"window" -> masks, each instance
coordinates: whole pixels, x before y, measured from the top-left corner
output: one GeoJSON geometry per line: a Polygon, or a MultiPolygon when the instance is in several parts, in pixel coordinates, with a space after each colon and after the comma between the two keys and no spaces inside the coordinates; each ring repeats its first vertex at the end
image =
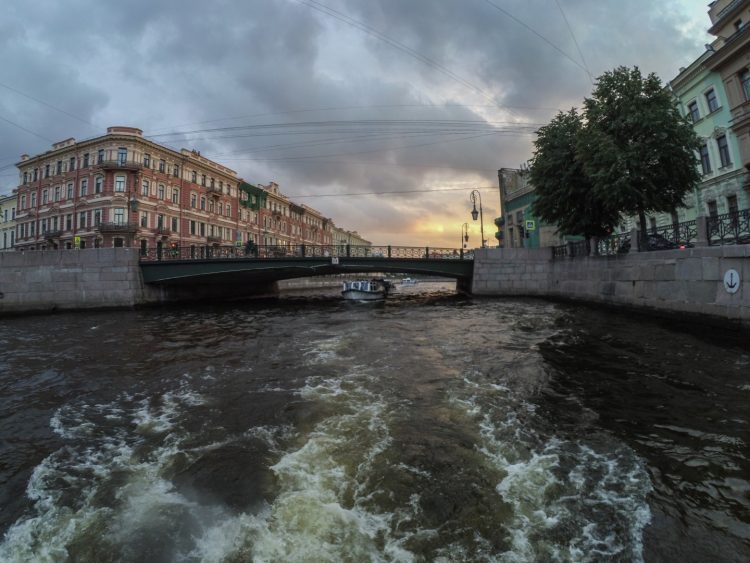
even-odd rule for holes
{"type": "Polygon", "coordinates": [[[150,184],[148,180],[143,180],[142,185],[142,190],[141,192],[143,196],[149,196],[150,194],[150,184]]]}
{"type": "Polygon", "coordinates": [[[25,209],[26,207],[26,195],[22,195],[20,199],[20,209],[25,209]]]}
{"type": "Polygon", "coordinates": [[[218,213],[219,215],[223,215],[223,204],[220,202],[219,201],[217,208],[218,206],[218,213]]]}
{"type": "Polygon", "coordinates": [[[215,180],[212,176],[212,178],[210,178],[210,187],[213,188],[215,187],[215,180]]]}
{"type": "Polygon", "coordinates": [[[178,165],[174,165],[173,170],[173,176],[175,177],[179,177],[179,167],[178,165]]]}
{"type": "Polygon", "coordinates": [[[150,154],[146,153],[144,154],[143,163],[144,167],[149,168],[150,168],[151,164],[151,158],[150,154]]]}
{"type": "Polygon", "coordinates": [[[84,229],[82,228],[86,228],[86,224],[87,214],[84,210],[84,212],[80,212],[79,217],[78,227],[84,229]]]}
{"type": "Polygon", "coordinates": [[[190,222],[190,233],[191,235],[195,235],[197,234],[196,225],[196,221],[192,220],[190,222]]]}
{"type": "Polygon", "coordinates": [[[741,31],[744,26],[743,23],[741,19],[739,19],[734,22],[735,33],[741,31]]]}
{"type": "Polygon", "coordinates": [[[709,217],[714,218],[714,219],[718,216],[718,212],[717,203],[715,200],[711,200],[707,202],[709,217]]]}
{"type": "Polygon", "coordinates": [[[54,190],[54,201],[60,201],[61,193],[61,188],[60,186],[56,186],[54,190]]]}
{"type": "Polygon", "coordinates": [[[42,193],[42,204],[47,204],[49,200],[49,193],[48,189],[44,189],[42,193]]]}
{"type": "Polygon", "coordinates": [[[200,236],[205,236],[206,231],[205,227],[206,227],[205,223],[200,223],[200,236]]]}
{"type": "Polygon", "coordinates": [[[157,217],[157,228],[162,229],[164,226],[164,215],[162,214],[158,214],[157,217]]]}
{"type": "Polygon", "coordinates": [[[69,161],[69,164],[68,171],[74,171],[76,166],[76,159],[75,157],[71,157],[69,161]]]}
{"type": "Polygon", "coordinates": [[[195,193],[191,193],[190,200],[190,207],[193,208],[197,208],[197,196],[195,193]]]}
{"type": "Polygon", "coordinates": [[[705,95],[706,101],[708,108],[709,113],[716,111],[719,107],[719,105],[715,90],[712,87],[705,95]]]}
{"type": "Polygon", "coordinates": [[[693,122],[697,122],[700,118],[700,114],[697,102],[695,101],[689,103],[687,107],[690,118],[693,122]]]}
{"type": "Polygon", "coordinates": [[[171,196],[172,202],[176,204],[179,203],[179,190],[173,187],[171,196]]]}
{"type": "Polygon", "coordinates": [[[33,181],[37,181],[38,177],[38,169],[36,168],[34,169],[33,170],[33,181]]]}
{"type": "Polygon", "coordinates": [[[699,148],[702,170],[703,174],[709,174],[711,171],[710,159],[709,155],[708,146],[705,144],[699,148]]]}
{"type": "Polygon", "coordinates": [[[162,158],[159,162],[158,169],[159,172],[163,173],[165,172],[166,164],[164,160],[162,158]]]}
{"type": "Polygon", "coordinates": [[[226,215],[227,217],[231,217],[231,204],[227,204],[226,207],[226,215]]]}
{"type": "Polygon", "coordinates": [[[200,202],[200,209],[204,211],[206,210],[206,199],[205,197],[201,197],[200,202]]]}
{"type": "Polygon", "coordinates": [[[103,189],[103,177],[98,175],[95,179],[95,193],[98,194],[102,193],[103,189]]]}
{"type": "Polygon", "coordinates": [[[127,149],[123,147],[119,147],[121,148],[118,148],[118,164],[125,164],[127,160],[127,149]]]}
{"type": "Polygon", "coordinates": [[[159,184],[158,187],[158,198],[163,200],[164,198],[165,200],[165,188],[164,184],[159,184]]]}
{"type": "Polygon", "coordinates": [[[124,224],[125,222],[125,209],[123,208],[114,208],[113,221],[116,224],[124,224]]]}
{"type": "Polygon", "coordinates": [[[67,184],[66,191],[66,199],[72,199],[73,197],[73,183],[71,182],[67,184]]]}
{"type": "Polygon", "coordinates": [[[213,200],[210,200],[208,203],[208,211],[211,213],[215,212],[214,211],[214,204],[213,200]]]}
{"type": "Polygon", "coordinates": [[[104,149],[99,149],[97,152],[97,163],[100,164],[104,161],[104,153],[105,153],[104,149]]]}
{"type": "Polygon", "coordinates": [[[79,196],[87,196],[88,180],[89,179],[83,178],[80,183],[80,187],[79,196]]]}
{"type": "Polygon", "coordinates": [[[72,214],[67,214],[65,218],[65,230],[68,231],[72,230],[72,214]]]}
{"type": "Polygon", "coordinates": [[[57,175],[62,174],[62,160],[58,160],[56,164],[56,173],[57,175]]]}
{"type": "Polygon", "coordinates": [[[94,225],[97,226],[101,224],[102,211],[100,209],[96,209],[94,212],[94,225]]]}
{"type": "Polygon", "coordinates": [[[206,175],[204,174],[202,175],[201,176],[201,184],[202,186],[206,186],[206,175]]]}
{"type": "Polygon", "coordinates": [[[721,163],[721,167],[725,167],[730,166],[731,162],[728,144],[727,140],[726,135],[722,135],[716,139],[721,163]]]}
{"type": "Polygon", "coordinates": [[[85,168],[89,166],[89,153],[85,153],[83,156],[83,167],[85,168]]]}
{"type": "Polygon", "coordinates": [[[116,176],[115,179],[115,192],[124,192],[125,190],[125,177],[123,176],[116,176]]]}
{"type": "Polygon", "coordinates": [[[140,222],[140,226],[143,227],[148,227],[148,213],[146,212],[142,212],[141,215],[140,222]]]}
{"type": "Polygon", "coordinates": [[[732,196],[727,196],[727,198],[728,212],[736,214],[739,210],[738,205],[737,195],[730,195],[732,196]]]}
{"type": "Polygon", "coordinates": [[[174,217],[172,217],[171,220],[171,229],[173,232],[177,232],[178,230],[178,219],[174,217]]]}
{"type": "Polygon", "coordinates": [[[197,173],[196,171],[192,171],[191,176],[191,180],[193,183],[197,183],[197,173]]]}
{"type": "Polygon", "coordinates": [[[45,178],[48,178],[50,175],[50,166],[51,165],[47,164],[45,166],[45,178]]]}
{"type": "Polygon", "coordinates": [[[745,69],[741,72],[740,79],[744,95],[746,101],[750,100],[750,70],[745,69]]]}

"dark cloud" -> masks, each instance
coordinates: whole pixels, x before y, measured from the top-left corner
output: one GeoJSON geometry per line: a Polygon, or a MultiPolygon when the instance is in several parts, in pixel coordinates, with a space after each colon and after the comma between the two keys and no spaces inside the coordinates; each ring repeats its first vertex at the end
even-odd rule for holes
{"type": "MultiPolygon", "coordinates": [[[[491,2],[456,0],[325,1],[328,13],[316,2],[285,0],[200,2],[196,0],[111,2],[65,1],[12,2],[0,20],[0,48],[4,54],[2,82],[71,114],[67,115],[0,86],[0,115],[48,139],[90,137],[112,124],[136,125],[151,133],[266,124],[264,129],[194,133],[155,139],[177,147],[195,148],[238,171],[251,182],[277,181],[285,193],[299,195],[339,192],[376,192],[466,186],[466,192],[303,199],[347,228],[354,228],[375,240],[441,237],[451,241],[468,212],[468,189],[496,184],[496,168],[519,165],[530,157],[532,135],[500,122],[545,123],[556,109],[579,105],[592,86],[556,3],[548,0],[495,0],[491,2]],[[534,29],[534,33],[501,11],[504,10],[534,29]]],[[[697,28],[689,19],[687,0],[604,2],[600,0],[560,0],[593,76],[620,64],[638,65],[667,79],[699,53],[705,37],[684,30],[697,28]]],[[[37,153],[50,147],[46,141],[0,120],[0,166],[14,162],[22,152],[37,153]]],[[[493,231],[491,219],[497,211],[496,195],[489,192],[485,202],[486,231],[493,231]]],[[[15,178],[0,170],[0,192],[11,189],[15,178]]]]}

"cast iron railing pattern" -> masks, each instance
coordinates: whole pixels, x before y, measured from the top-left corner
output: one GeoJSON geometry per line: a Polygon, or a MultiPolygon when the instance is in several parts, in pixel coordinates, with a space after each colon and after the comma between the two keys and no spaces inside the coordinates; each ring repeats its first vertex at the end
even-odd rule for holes
{"type": "Polygon", "coordinates": [[[750,209],[738,211],[707,218],[707,226],[709,245],[745,244],[750,243],[750,209]]]}
{"type": "Polygon", "coordinates": [[[596,249],[596,254],[602,256],[613,256],[625,253],[629,251],[631,244],[631,235],[630,231],[625,233],[613,234],[607,237],[601,238],[597,240],[596,249]]]}
{"type": "Polygon", "coordinates": [[[239,246],[195,246],[184,247],[166,246],[141,250],[141,261],[203,260],[208,259],[236,259],[240,258],[259,259],[308,258],[342,258],[411,259],[472,260],[475,256],[472,250],[467,251],[462,249],[422,247],[382,246],[322,245],[295,245],[291,246],[275,245],[265,245],[249,247],[239,246]]]}

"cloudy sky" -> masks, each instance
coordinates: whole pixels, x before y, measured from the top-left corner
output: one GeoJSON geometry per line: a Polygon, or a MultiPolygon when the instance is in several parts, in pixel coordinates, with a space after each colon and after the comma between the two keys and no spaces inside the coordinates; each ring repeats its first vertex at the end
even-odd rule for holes
{"type": "Polygon", "coordinates": [[[709,23],[706,0],[243,0],[129,0],[118,2],[87,0],[5,0],[0,18],[0,193],[10,193],[18,179],[13,165],[22,153],[36,154],[48,149],[51,142],[73,136],[80,139],[101,135],[109,125],[135,125],[156,141],[175,148],[193,148],[236,171],[251,183],[279,182],[282,192],[323,212],[344,228],[355,229],[375,243],[459,246],[461,223],[469,221],[473,246],[479,246],[479,226],[470,219],[469,191],[480,188],[485,218],[485,236],[494,245],[492,220],[498,213],[497,168],[518,166],[530,157],[534,130],[560,110],[579,105],[592,88],[592,78],[619,65],[637,65],[668,80],[702,52],[709,23]]]}

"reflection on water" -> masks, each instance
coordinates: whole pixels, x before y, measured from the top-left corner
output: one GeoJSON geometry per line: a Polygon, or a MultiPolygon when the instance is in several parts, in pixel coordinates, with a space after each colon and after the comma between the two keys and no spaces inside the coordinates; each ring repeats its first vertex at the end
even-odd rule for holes
{"type": "Polygon", "coordinates": [[[454,295],[451,285],[426,283],[402,288],[383,304],[359,304],[340,300],[334,291],[288,294],[282,300],[131,312],[71,314],[8,320],[0,326],[0,494],[1,560],[291,561],[454,561],[745,560],[750,559],[747,433],[750,353],[733,343],[717,342],[646,321],[578,307],[528,300],[480,300],[454,295]]]}

